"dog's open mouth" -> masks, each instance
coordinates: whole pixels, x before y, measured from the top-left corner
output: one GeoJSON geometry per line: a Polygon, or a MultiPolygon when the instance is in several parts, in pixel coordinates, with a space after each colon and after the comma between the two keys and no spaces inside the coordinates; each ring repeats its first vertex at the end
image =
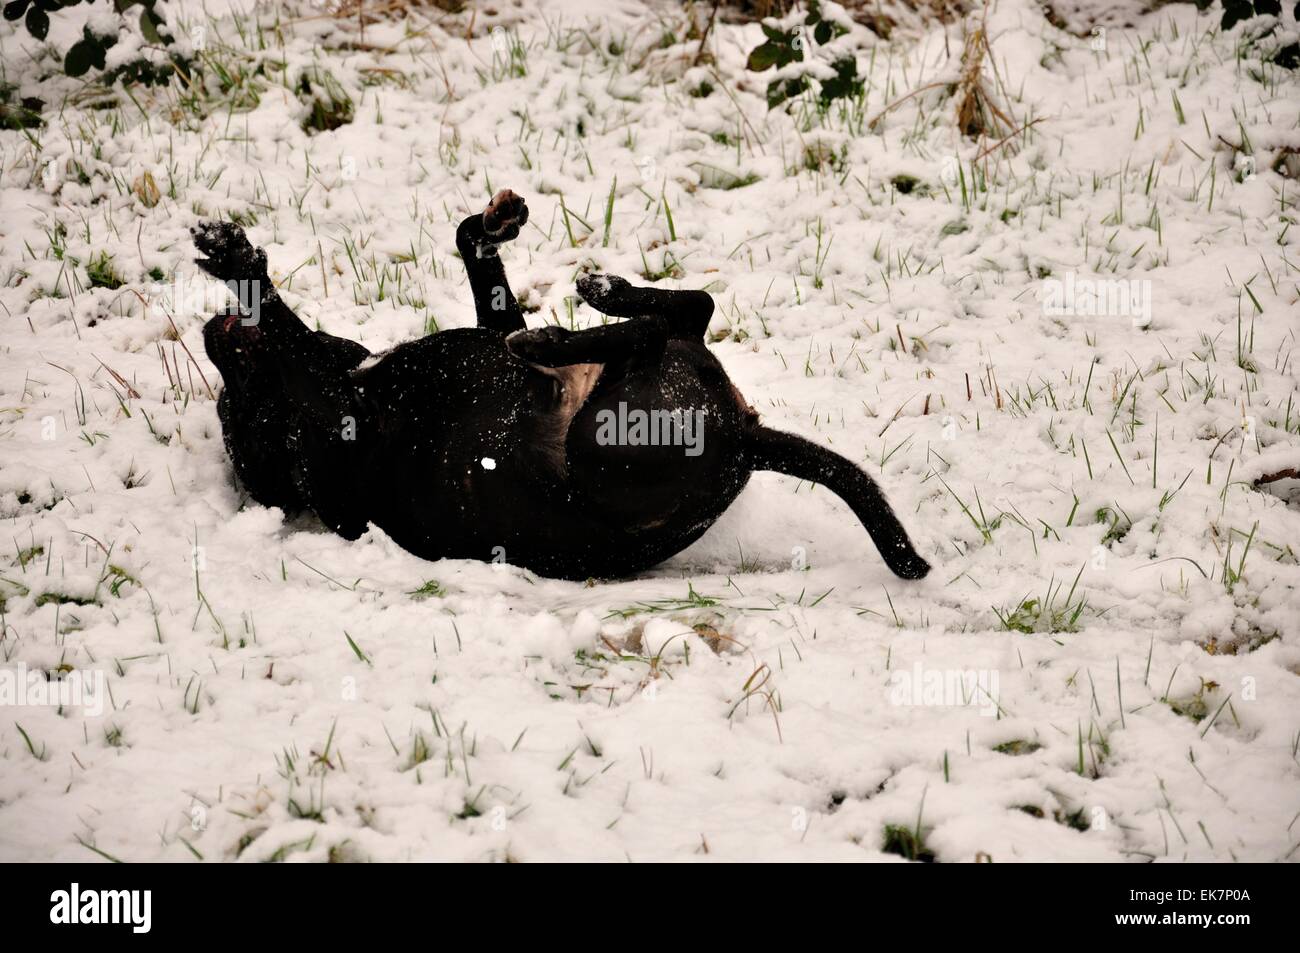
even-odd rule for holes
{"type": "Polygon", "coordinates": [[[249,343],[255,342],[261,338],[262,332],[256,319],[236,313],[231,313],[218,319],[220,332],[225,336],[231,336],[249,343]]]}

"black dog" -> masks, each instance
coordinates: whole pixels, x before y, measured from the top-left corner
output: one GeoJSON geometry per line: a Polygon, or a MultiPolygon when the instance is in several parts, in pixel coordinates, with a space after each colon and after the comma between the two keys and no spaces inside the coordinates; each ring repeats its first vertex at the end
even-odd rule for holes
{"type": "Polygon", "coordinates": [[[528,221],[525,201],[507,190],[459,226],[456,241],[470,278],[479,326],[435,333],[374,358],[360,344],[308,329],[279,298],[267,274],[265,252],[250,245],[239,226],[205,222],[193,231],[201,268],[237,291],[241,309],[212,318],[204,328],[205,349],[225,380],[217,411],[237,475],[256,501],[290,511],[310,510],[337,533],[354,540],[373,522],[409,551],[427,559],[468,558],[509,562],[548,576],[576,579],[625,576],[657,564],[696,541],[735,499],[754,470],[772,470],[824,485],[849,503],[894,574],[916,580],[929,571],[873,480],[841,456],[802,438],[765,428],[702,341],[714,306],[707,292],[635,288],[616,276],[587,276],[577,282],[581,298],[604,314],[633,320],[574,331],[552,326],[528,331],[496,251],[528,221]]]}

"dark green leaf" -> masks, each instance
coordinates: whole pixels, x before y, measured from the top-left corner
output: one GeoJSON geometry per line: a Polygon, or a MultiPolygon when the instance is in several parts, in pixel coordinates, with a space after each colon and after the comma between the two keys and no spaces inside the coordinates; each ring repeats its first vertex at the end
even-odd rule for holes
{"type": "Polygon", "coordinates": [[[1278,49],[1272,57],[1272,62],[1284,68],[1293,70],[1300,66],[1300,43],[1292,43],[1278,49]]]}
{"type": "Polygon", "coordinates": [[[65,73],[72,78],[84,75],[90,69],[92,62],[91,43],[84,38],[73,45],[67,52],[65,59],[65,73]]]}
{"type": "Polygon", "coordinates": [[[27,11],[25,23],[29,33],[38,40],[44,40],[47,36],[50,24],[48,14],[35,6],[27,11]]]}
{"type": "Polygon", "coordinates": [[[148,42],[160,45],[164,42],[157,29],[158,23],[155,22],[157,15],[147,8],[141,12],[140,19],[140,27],[143,35],[148,42]]]}
{"type": "Polygon", "coordinates": [[[775,43],[768,41],[752,50],[747,61],[747,69],[754,71],[764,71],[777,64],[782,55],[782,48],[775,43]]]}
{"type": "Polygon", "coordinates": [[[823,102],[829,102],[836,98],[857,96],[863,88],[863,81],[858,78],[856,60],[850,56],[837,60],[831,64],[836,71],[836,77],[822,82],[820,96],[823,102]]]}
{"type": "Polygon", "coordinates": [[[785,82],[778,80],[769,84],[766,95],[767,103],[769,109],[774,108],[786,99],[785,88],[785,82]]]}
{"type": "Polygon", "coordinates": [[[1281,16],[1281,5],[1280,0],[1254,0],[1254,7],[1256,15],[1266,15],[1281,16]]]}
{"type": "Polygon", "coordinates": [[[823,45],[829,42],[833,36],[832,24],[826,21],[821,21],[816,26],[814,32],[814,38],[819,45],[823,45]]]}
{"type": "Polygon", "coordinates": [[[4,7],[3,14],[4,18],[12,21],[21,18],[25,13],[30,0],[11,0],[11,2],[6,3],[4,7]]]}
{"type": "Polygon", "coordinates": [[[1221,25],[1223,30],[1229,30],[1238,23],[1253,16],[1253,11],[1249,0],[1225,0],[1221,25]]]}
{"type": "Polygon", "coordinates": [[[769,109],[773,108],[787,99],[798,95],[807,88],[808,81],[804,76],[787,80],[776,80],[769,84],[767,91],[767,101],[769,109]]]}
{"type": "Polygon", "coordinates": [[[30,128],[38,128],[44,124],[40,113],[44,105],[41,100],[31,97],[22,99],[19,104],[10,104],[0,100],[0,128],[15,130],[30,128]]]}

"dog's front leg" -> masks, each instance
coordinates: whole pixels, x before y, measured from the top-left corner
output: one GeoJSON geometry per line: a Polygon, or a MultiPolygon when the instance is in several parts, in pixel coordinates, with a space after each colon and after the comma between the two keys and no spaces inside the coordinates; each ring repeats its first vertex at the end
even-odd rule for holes
{"type": "Polygon", "coordinates": [[[509,334],[525,327],[525,322],[517,301],[510,288],[498,251],[498,246],[517,237],[522,227],[528,220],[528,209],[523,199],[509,190],[503,190],[494,197],[483,213],[469,216],[457,228],[456,243],[469,277],[479,326],[509,334]]]}
{"type": "Polygon", "coordinates": [[[326,526],[346,539],[355,540],[365,532],[368,524],[368,493],[364,449],[370,439],[367,433],[371,421],[346,415],[328,424],[305,415],[289,435],[289,443],[296,463],[291,474],[297,491],[305,503],[326,526]],[[354,442],[359,435],[363,439],[360,447],[354,442]]]}
{"type": "MultiPolygon", "coordinates": [[[[298,349],[300,360],[321,360],[327,367],[341,371],[355,368],[370,353],[362,344],[318,330],[313,333],[282,299],[268,274],[266,250],[252,246],[243,228],[231,222],[203,221],[192,229],[193,239],[202,256],[194,261],[202,270],[224,283],[238,300],[238,310],[223,312],[222,317],[239,318],[242,328],[255,328],[267,337],[268,347],[298,349]]],[[[211,356],[213,343],[205,331],[205,344],[211,356]]]]}

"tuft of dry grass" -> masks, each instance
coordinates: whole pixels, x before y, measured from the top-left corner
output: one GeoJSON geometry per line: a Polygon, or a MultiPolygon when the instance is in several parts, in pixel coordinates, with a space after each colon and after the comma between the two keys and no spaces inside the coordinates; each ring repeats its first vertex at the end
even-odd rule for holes
{"type": "Polygon", "coordinates": [[[995,87],[1005,96],[1005,87],[998,73],[987,32],[986,22],[987,8],[984,8],[974,25],[963,24],[963,46],[957,78],[937,81],[915,88],[886,105],[867,122],[867,129],[874,129],[894,109],[917,96],[933,90],[941,90],[956,101],[958,130],[966,137],[972,139],[993,138],[999,141],[995,145],[981,152],[980,158],[1001,146],[1039,121],[1035,120],[1018,127],[1000,103],[995,87]],[[985,74],[986,59],[992,76],[992,82],[985,74]]]}
{"type": "Polygon", "coordinates": [[[988,136],[999,139],[1010,134],[1015,128],[1015,123],[999,105],[984,76],[984,64],[987,57],[996,79],[996,69],[986,29],[987,6],[975,26],[965,30],[960,73],[955,92],[957,103],[957,124],[962,134],[972,139],[988,136]]]}

